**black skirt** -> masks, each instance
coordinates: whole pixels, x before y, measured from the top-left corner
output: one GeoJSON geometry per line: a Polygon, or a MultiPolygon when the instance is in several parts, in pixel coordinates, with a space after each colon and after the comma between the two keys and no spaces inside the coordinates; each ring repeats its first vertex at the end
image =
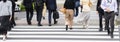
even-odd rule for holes
{"type": "Polygon", "coordinates": [[[1,16],[0,19],[0,24],[1,22],[0,29],[0,34],[8,33],[6,32],[11,30],[10,20],[9,22],[10,16],[1,16]]]}

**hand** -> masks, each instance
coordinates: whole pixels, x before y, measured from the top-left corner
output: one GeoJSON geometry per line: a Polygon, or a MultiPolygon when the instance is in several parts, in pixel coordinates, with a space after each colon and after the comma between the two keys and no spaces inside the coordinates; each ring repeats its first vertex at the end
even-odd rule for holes
{"type": "Polygon", "coordinates": [[[10,17],[9,21],[11,21],[12,17],[10,17]]]}
{"type": "Polygon", "coordinates": [[[108,11],[106,12],[110,12],[110,9],[108,8],[104,9],[108,11]]]}
{"type": "Polygon", "coordinates": [[[116,14],[114,15],[119,16],[119,13],[117,12],[114,13],[116,14]]]}
{"type": "Polygon", "coordinates": [[[99,14],[97,10],[96,12],[98,14],[99,14]]]}

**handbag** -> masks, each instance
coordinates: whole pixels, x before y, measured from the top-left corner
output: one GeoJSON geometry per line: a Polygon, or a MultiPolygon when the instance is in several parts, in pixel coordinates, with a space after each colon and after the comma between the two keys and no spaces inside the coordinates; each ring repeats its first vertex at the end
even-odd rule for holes
{"type": "Polygon", "coordinates": [[[53,14],[53,18],[55,19],[59,19],[59,15],[58,11],[54,11],[53,14]]]}

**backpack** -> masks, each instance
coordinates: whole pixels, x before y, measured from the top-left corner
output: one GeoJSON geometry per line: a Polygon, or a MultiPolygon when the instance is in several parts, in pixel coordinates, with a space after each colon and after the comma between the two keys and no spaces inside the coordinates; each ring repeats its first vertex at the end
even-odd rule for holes
{"type": "Polygon", "coordinates": [[[35,6],[43,6],[43,0],[35,0],[35,6]]]}

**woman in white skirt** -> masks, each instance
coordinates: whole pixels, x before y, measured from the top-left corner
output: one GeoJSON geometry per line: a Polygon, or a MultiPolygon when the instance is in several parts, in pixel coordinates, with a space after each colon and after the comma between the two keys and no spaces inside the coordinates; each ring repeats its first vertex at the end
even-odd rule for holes
{"type": "Polygon", "coordinates": [[[90,0],[80,0],[80,2],[83,8],[82,9],[82,15],[83,21],[82,19],[83,23],[82,21],[83,27],[84,28],[88,28],[88,22],[90,17],[90,13],[92,4],[90,0]]]}

